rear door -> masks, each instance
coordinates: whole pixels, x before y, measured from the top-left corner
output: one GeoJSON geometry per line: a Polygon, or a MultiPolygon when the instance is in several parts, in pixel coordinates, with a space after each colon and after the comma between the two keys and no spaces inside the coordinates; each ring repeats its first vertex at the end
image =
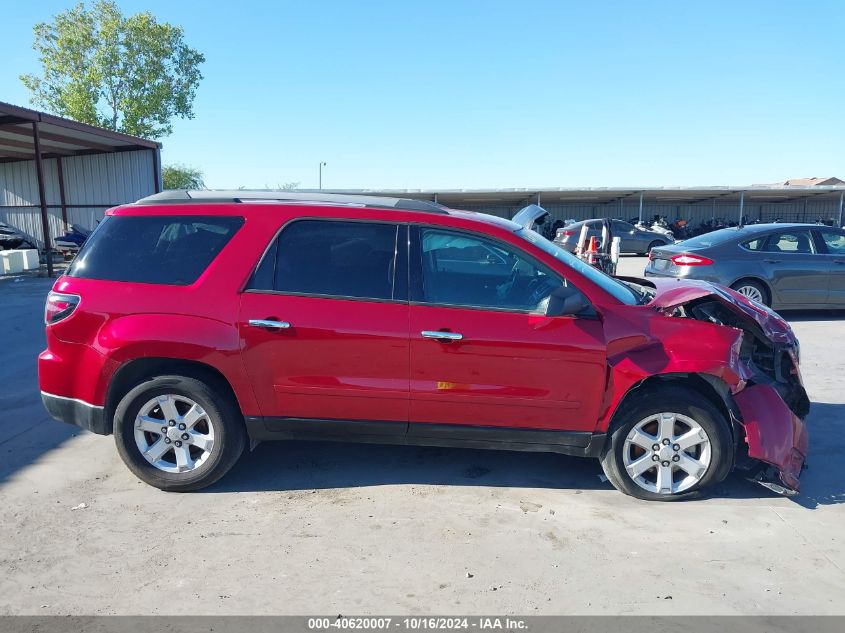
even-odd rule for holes
{"type": "Polygon", "coordinates": [[[760,263],[773,293],[775,302],[782,307],[793,307],[798,308],[810,305],[821,305],[827,303],[828,291],[828,264],[824,256],[818,253],[809,228],[787,228],[769,235],[761,252],[753,254],[760,263]]]}
{"type": "Polygon", "coordinates": [[[241,299],[239,324],[243,348],[242,356],[267,424],[284,427],[285,422],[299,421],[299,430],[318,420],[359,421],[344,430],[369,434],[377,426],[385,433],[405,434],[408,413],[408,365],[407,226],[393,223],[316,219],[302,219],[287,224],[270,247],[241,299]],[[366,422],[399,422],[395,425],[366,425],[366,422]]]}
{"type": "MultiPolygon", "coordinates": [[[[605,382],[605,348],[600,320],[571,316],[548,317],[541,313],[544,300],[563,283],[562,278],[514,246],[486,238],[474,233],[431,227],[412,228],[410,336],[411,381],[411,423],[592,432],[595,426],[605,382]]],[[[411,424],[409,434],[426,432],[423,426],[411,424]]]]}
{"type": "Polygon", "coordinates": [[[828,296],[828,303],[837,307],[845,307],[845,231],[840,229],[824,228],[819,231],[821,242],[822,257],[824,258],[829,275],[828,296]]]}

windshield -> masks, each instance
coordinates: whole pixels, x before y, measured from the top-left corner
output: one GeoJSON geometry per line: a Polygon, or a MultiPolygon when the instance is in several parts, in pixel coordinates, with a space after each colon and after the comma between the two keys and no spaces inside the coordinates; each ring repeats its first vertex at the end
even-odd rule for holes
{"type": "Polygon", "coordinates": [[[515,234],[538,247],[588,279],[626,305],[636,305],[641,302],[635,291],[627,285],[609,276],[584,262],[565,250],[533,231],[520,228],[515,234]]]}

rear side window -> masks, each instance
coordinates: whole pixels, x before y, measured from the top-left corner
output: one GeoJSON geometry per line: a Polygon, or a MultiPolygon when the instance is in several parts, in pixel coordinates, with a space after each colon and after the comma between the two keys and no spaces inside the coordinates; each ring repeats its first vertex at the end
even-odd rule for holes
{"type": "Polygon", "coordinates": [[[741,244],[745,249],[753,251],[758,251],[762,250],[764,245],[766,241],[766,237],[764,236],[745,242],[741,244]]]}
{"type": "Polygon", "coordinates": [[[170,285],[190,285],[199,277],[243,224],[243,217],[171,216],[112,216],[106,218],[87,241],[68,271],[70,277],[170,285]]]}
{"type": "Polygon", "coordinates": [[[268,251],[253,278],[250,289],[267,289],[270,273],[270,264],[275,262],[275,269],[272,273],[272,288],[276,291],[294,294],[384,300],[394,300],[394,284],[398,226],[393,224],[336,221],[298,220],[283,229],[276,242],[268,251]]]}
{"type": "Polygon", "coordinates": [[[768,252],[776,252],[800,254],[810,254],[814,252],[810,231],[804,230],[793,231],[771,234],[764,249],[768,252]]]}

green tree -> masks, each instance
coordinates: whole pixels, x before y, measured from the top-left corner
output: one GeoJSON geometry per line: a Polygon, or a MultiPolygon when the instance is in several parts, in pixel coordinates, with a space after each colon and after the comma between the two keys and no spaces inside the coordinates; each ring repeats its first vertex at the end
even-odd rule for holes
{"type": "Polygon", "coordinates": [[[98,0],[89,10],[83,2],[57,15],[52,23],[39,23],[34,27],[35,37],[33,48],[38,52],[43,76],[24,75],[20,78],[30,91],[32,103],[57,114],[90,124],[146,138],[157,138],[171,134],[173,117],[193,118],[193,100],[202,75],[198,67],[206,60],[203,55],[185,44],[182,27],[160,22],[148,11],[124,17],[114,1],[98,0]]]}
{"type": "Polygon", "coordinates": [[[180,189],[204,189],[203,172],[196,168],[178,164],[165,166],[162,171],[163,186],[165,190],[180,189]]]}

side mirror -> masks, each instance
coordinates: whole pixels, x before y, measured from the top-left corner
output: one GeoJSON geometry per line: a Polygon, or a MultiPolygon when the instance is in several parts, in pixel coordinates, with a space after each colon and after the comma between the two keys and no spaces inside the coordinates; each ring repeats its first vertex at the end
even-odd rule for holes
{"type": "Polygon", "coordinates": [[[549,297],[545,313],[546,316],[558,316],[575,315],[584,312],[590,305],[586,297],[578,290],[571,286],[561,286],[553,291],[549,297]]]}

